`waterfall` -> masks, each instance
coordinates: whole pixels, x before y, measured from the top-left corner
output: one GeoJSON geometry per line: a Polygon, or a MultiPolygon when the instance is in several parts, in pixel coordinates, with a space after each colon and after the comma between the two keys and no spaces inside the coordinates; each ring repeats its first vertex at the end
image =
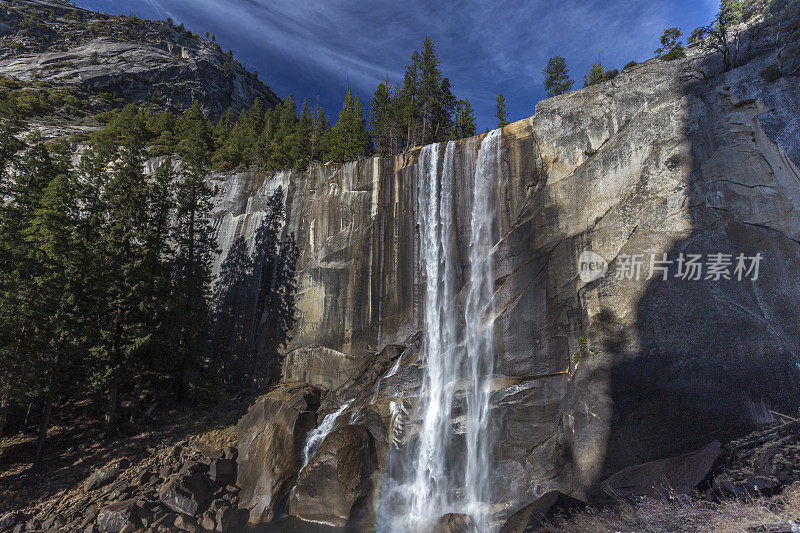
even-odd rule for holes
{"type": "Polygon", "coordinates": [[[474,178],[469,254],[470,267],[464,316],[465,322],[465,343],[469,381],[467,388],[466,446],[467,452],[465,483],[465,496],[467,511],[473,518],[481,531],[489,529],[484,509],[486,504],[491,503],[491,480],[489,459],[492,441],[488,426],[489,419],[490,377],[493,371],[494,355],[493,301],[494,283],[494,268],[492,256],[494,213],[493,190],[499,167],[500,130],[493,130],[483,140],[479,151],[474,178]]]}
{"type": "Polygon", "coordinates": [[[307,466],[309,462],[321,445],[326,437],[333,429],[338,418],[344,410],[348,408],[352,400],[346,402],[335,411],[325,416],[319,426],[310,431],[307,437],[303,451],[303,463],[300,471],[307,466]]]}
{"type": "Polygon", "coordinates": [[[423,380],[416,412],[422,419],[413,467],[414,474],[408,489],[411,497],[409,515],[412,524],[426,523],[451,506],[451,489],[445,454],[451,431],[450,416],[457,365],[452,351],[456,344],[457,322],[454,301],[453,259],[451,255],[452,221],[452,162],[455,144],[451,142],[447,145],[441,185],[438,178],[439,144],[427,146],[420,152],[417,197],[417,215],[419,227],[419,256],[425,279],[423,348],[425,360],[423,380]]]}
{"type": "Polygon", "coordinates": [[[494,348],[491,318],[494,277],[492,257],[494,213],[493,190],[497,175],[500,134],[499,129],[487,135],[481,143],[473,177],[473,203],[470,217],[468,277],[465,281],[465,303],[463,314],[458,310],[455,266],[457,261],[453,187],[455,167],[455,142],[448,142],[440,175],[438,171],[440,144],[425,146],[419,154],[416,178],[416,221],[419,232],[419,267],[424,278],[425,292],[422,304],[423,332],[423,375],[413,419],[419,421],[418,436],[409,453],[401,458],[399,480],[391,480],[386,491],[388,503],[383,507],[393,518],[387,529],[394,531],[427,531],[440,515],[450,512],[469,514],[482,532],[490,529],[486,509],[491,502],[490,437],[488,433],[489,411],[489,379],[493,369],[494,348]],[[454,403],[462,389],[466,406],[465,413],[464,460],[457,459],[456,425],[453,420],[454,403]],[[463,339],[459,339],[459,326],[463,319],[463,339]]]}

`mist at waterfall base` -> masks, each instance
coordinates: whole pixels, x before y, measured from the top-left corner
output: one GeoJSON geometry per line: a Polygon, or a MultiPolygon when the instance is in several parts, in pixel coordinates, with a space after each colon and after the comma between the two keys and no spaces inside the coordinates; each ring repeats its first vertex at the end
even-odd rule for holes
{"type": "Polygon", "coordinates": [[[494,273],[492,257],[494,214],[493,191],[499,161],[500,131],[496,130],[486,135],[481,142],[474,165],[466,164],[460,170],[465,176],[456,176],[455,142],[448,142],[440,158],[441,144],[428,145],[421,150],[416,173],[416,221],[418,228],[418,263],[425,289],[423,303],[423,377],[418,401],[411,416],[417,435],[399,448],[393,447],[378,509],[378,530],[389,532],[429,530],[440,516],[447,513],[467,514],[471,517],[479,531],[489,531],[492,481],[490,458],[492,443],[487,427],[489,420],[489,379],[493,369],[494,349],[491,317],[494,273]],[[473,203],[470,214],[469,264],[464,279],[463,309],[458,305],[459,293],[456,283],[456,236],[454,200],[454,184],[459,177],[468,184],[467,176],[473,183],[473,203]]]}

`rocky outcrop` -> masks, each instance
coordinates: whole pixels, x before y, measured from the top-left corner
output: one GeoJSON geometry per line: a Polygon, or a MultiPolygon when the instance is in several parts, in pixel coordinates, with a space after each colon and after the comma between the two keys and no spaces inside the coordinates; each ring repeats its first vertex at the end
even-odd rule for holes
{"type": "Polygon", "coordinates": [[[586,504],[580,500],[568,496],[556,490],[546,493],[521,509],[508,519],[500,530],[500,533],[525,533],[543,528],[559,515],[568,515],[582,511],[586,508],[586,504]]]}
{"type": "Polygon", "coordinates": [[[346,425],[328,435],[315,455],[300,473],[289,503],[289,515],[308,521],[338,527],[358,527],[362,521],[368,520],[372,502],[372,492],[377,481],[374,476],[377,465],[375,445],[369,431],[363,427],[352,425],[346,425]]]}
{"type": "Polygon", "coordinates": [[[319,391],[306,385],[286,384],[259,398],[237,425],[238,447],[238,466],[237,485],[243,489],[239,496],[241,508],[249,510],[249,521],[256,523],[270,521],[279,515],[286,503],[301,465],[301,455],[306,434],[315,426],[317,409],[319,405],[319,391]]]}
{"type": "Polygon", "coordinates": [[[129,101],[157,101],[171,108],[188,108],[196,99],[212,117],[217,117],[230,106],[235,112],[250,106],[255,98],[260,98],[265,106],[275,105],[279,100],[275,94],[216,44],[167,22],[142,20],[134,17],[106,15],[71,6],[66,3],[47,0],[12,0],[0,8],[0,75],[27,81],[43,81],[80,87],[95,93],[109,93],[129,101]]]}
{"type": "MultiPolygon", "coordinates": [[[[796,273],[800,264],[800,148],[795,142],[798,77],[770,83],[757,75],[775,58],[772,50],[733,71],[721,74],[716,61],[692,46],[685,61],[652,60],[626,70],[612,81],[540,102],[533,117],[503,128],[500,163],[491,198],[498,212],[493,231],[495,360],[490,407],[495,525],[550,489],[584,498],[597,494],[602,480],[625,467],[691,452],[716,439],[723,441],[743,435],[770,419],[770,412],[797,410],[800,321],[796,273]],[[681,269],[690,255],[700,255],[705,266],[720,252],[730,263],[726,277],[704,270],[698,279],[689,279],[681,269]],[[582,280],[578,258],[590,250],[609,266],[605,277],[582,280]],[[736,257],[760,255],[759,274],[736,279],[736,257]],[[667,260],[667,274],[651,269],[650,260],[667,260]],[[640,261],[639,274],[627,268],[640,261]]],[[[300,250],[296,324],[283,373],[322,388],[325,413],[351,402],[339,418],[342,425],[368,411],[378,416],[369,433],[384,435],[395,456],[414,443],[421,413],[414,412],[422,368],[417,343],[425,284],[419,268],[415,217],[418,149],[392,158],[375,158],[271,176],[248,174],[219,177],[218,227],[223,251],[240,235],[252,240],[260,203],[279,186],[286,190],[287,232],[294,233],[300,250]],[[385,347],[396,344],[403,356],[387,357],[385,347]]],[[[480,137],[456,142],[452,166],[457,286],[461,287],[470,266],[468,257],[472,180],[480,137]]],[[[447,455],[458,464],[463,429],[462,384],[455,383],[454,448],[447,455]]],[[[464,306],[463,291],[452,305],[464,306]]]]}
{"type": "Polygon", "coordinates": [[[717,441],[713,441],[702,449],[679,456],[649,462],[644,464],[630,466],[614,474],[603,482],[602,487],[605,493],[616,498],[648,497],[667,497],[677,494],[689,494],[708,474],[715,463],[722,453],[722,445],[717,441]]]}

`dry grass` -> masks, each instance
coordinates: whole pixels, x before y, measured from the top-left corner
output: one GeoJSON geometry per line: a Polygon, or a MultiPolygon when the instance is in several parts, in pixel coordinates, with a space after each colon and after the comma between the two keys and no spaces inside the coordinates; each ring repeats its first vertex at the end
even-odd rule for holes
{"type": "Polygon", "coordinates": [[[712,532],[717,533],[762,532],[800,532],[800,483],[786,488],[781,495],[769,498],[755,498],[749,501],[727,500],[717,503],[682,497],[666,500],[645,499],[637,503],[621,502],[615,507],[604,510],[591,510],[572,517],[556,519],[545,531],[582,533],[621,532],[651,533],[672,532],[712,532]]]}

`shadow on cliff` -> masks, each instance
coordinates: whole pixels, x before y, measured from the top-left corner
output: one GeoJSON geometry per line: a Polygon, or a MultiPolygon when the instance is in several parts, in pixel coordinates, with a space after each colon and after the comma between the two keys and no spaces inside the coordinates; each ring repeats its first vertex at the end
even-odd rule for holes
{"type": "Polygon", "coordinates": [[[264,390],[278,377],[282,350],[290,339],[289,334],[295,322],[296,268],[298,249],[293,234],[283,235],[285,214],[282,191],[280,187],[270,198],[264,211],[261,224],[255,234],[251,251],[243,237],[237,238],[221,265],[219,278],[215,288],[208,339],[212,354],[221,368],[226,387],[231,391],[242,390],[256,392],[264,390]]]}
{"type": "MultiPolygon", "coordinates": [[[[718,206],[709,198],[723,193],[719,175],[710,182],[703,168],[723,145],[739,134],[731,118],[756,102],[737,102],[726,93],[727,83],[717,57],[712,56],[694,64],[695,73],[683,79],[685,96],[689,99],[691,110],[683,131],[691,146],[691,161],[682,162],[690,169],[686,192],[691,229],[687,237],[673,243],[667,258],[674,261],[682,254],[702,254],[704,265],[712,253],[733,254],[732,275],[738,254],[762,255],[758,280],[686,280],[673,277],[678,265],[672,263],[668,279],[652,279],[637,306],[635,326],[626,325],[615,309],[603,309],[589,333],[591,343],[613,358],[608,366],[601,362],[591,370],[595,377],[607,384],[606,398],[610,423],[598,431],[607,435],[601,471],[595,473],[589,496],[600,496],[599,484],[608,476],[625,467],[698,449],[715,439],[725,442],[748,433],[773,418],[776,413],[796,414],[800,395],[800,377],[796,363],[800,358],[800,309],[797,305],[800,289],[797,285],[800,251],[799,243],[776,230],[747,219],[748,206],[718,206]]],[[[749,188],[770,178],[755,174],[747,160],[762,154],[745,152],[743,145],[735,145],[732,159],[724,161],[723,169],[741,168],[738,178],[751,181],[742,185],[749,188]]],[[[592,414],[578,414],[576,408],[576,424],[598,425],[592,414]]],[[[651,250],[624,251],[645,254],[642,279],[646,277],[651,250]]],[[[746,187],[740,198],[754,203],[746,187]]]]}

